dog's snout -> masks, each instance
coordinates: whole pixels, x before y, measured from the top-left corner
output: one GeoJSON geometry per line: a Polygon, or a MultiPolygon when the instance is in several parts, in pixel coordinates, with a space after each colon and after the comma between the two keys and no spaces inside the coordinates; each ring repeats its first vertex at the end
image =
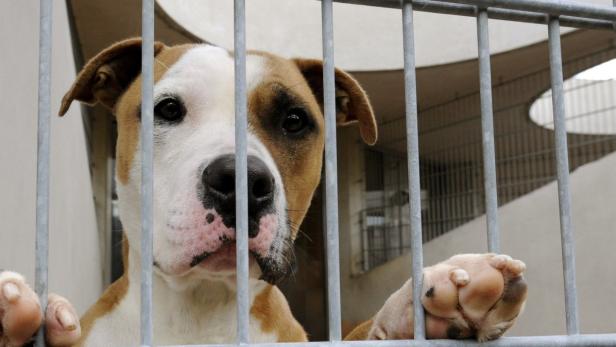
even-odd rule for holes
{"type": "MultiPolygon", "coordinates": [[[[229,216],[235,216],[235,200],[236,196],[235,183],[235,158],[233,154],[220,156],[207,166],[203,173],[202,179],[206,194],[206,199],[212,199],[217,208],[221,214],[229,216]]],[[[273,206],[274,198],[275,182],[272,174],[265,163],[260,159],[254,156],[248,156],[247,160],[248,176],[248,199],[249,215],[253,220],[258,218],[268,209],[273,206]]],[[[250,227],[250,236],[253,237],[258,233],[258,228],[250,227]]]]}

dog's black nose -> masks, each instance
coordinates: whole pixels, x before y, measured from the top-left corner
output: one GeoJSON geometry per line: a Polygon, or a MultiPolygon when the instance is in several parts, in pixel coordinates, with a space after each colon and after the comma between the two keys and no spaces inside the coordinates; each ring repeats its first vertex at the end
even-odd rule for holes
{"type": "MultiPolygon", "coordinates": [[[[218,157],[211,163],[207,167],[203,172],[202,181],[205,188],[204,204],[212,203],[218,211],[229,224],[235,220],[235,159],[234,155],[230,154],[218,157]]],[[[258,232],[258,219],[271,208],[273,208],[275,183],[273,176],[265,163],[260,159],[254,156],[248,156],[247,160],[248,174],[248,198],[249,216],[251,220],[250,233],[249,237],[254,237],[258,232]],[[257,225],[253,226],[255,221],[257,225]]]]}

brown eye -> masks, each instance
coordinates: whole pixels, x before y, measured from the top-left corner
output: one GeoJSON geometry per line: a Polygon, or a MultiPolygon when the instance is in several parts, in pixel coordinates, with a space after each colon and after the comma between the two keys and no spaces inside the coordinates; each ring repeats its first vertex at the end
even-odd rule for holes
{"type": "Polygon", "coordinates": [[[307,113],[303,110],[298,108],[290,109],[283,120],[282,125],[283,130],[288,134],[293,135],[301,133],[305,129],[306,129],[309,123],[307,113]]]}
{"type": "Polygon", "coordinates": [[[159,118],[165,120],[169,122],[178,122],[182,120],[185,115],[186,111],[184,106],[181,101],[174,97],[167,97],[157,103],[154,109],[155,116],[159,118]]]}

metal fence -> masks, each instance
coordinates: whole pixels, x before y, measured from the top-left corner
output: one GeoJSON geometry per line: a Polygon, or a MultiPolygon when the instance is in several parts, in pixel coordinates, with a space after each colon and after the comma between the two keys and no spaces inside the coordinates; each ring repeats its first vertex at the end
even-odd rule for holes
{"type": "MultiPolygon", "coordinates": [[[[422,221],[422,235],[424,244],[485,214],[483,178],[480,97],[477,92],[419,109],[420,166],[422,221]]],[[[508,80],[501,80],[492,87],[498,199],[498,206],[506,204],[548,184],[556,179],[553,121],[551,98],[549,66],[508,80]]],[[[365,147],[363,168],[365,184],[363,193],[365,205],[360,217],[361,231],[362,271],[366,271],[408,252],[411,246],[408,219],[408,202],[407,161],[402,149],[406,138],[404,131],[404,116],[393,116],[379,124],[380,143],[375,147],[365,147]]],[[[584,79],[600,70],[600,65],[616,63],[616,51],[614,47],[596,47],[593,52],[565,61],[563,67],[564,76],[569,77],[564,83],[570,171],[616,151],[616,79],[600,80],[584,79]]]]}
{"type": "MultiPolygon", "coordinates": [[[[571,222],[567,138],[564,113],[563,78],[559,29],[561,25],[586,28],[612,29],[616,20],[616,8],[605,7],[564,0],[554,1],[540,0],[339,0],[339,2],[396,8],[400,8],[403,22],[407,145],[410,198],[410,214],[414,303],[420,303],[423,262],[416,89],[413,10],[476,16],[480,67],[480,88],[482,123],[485,199],[487,218],[488,247],[491,252],[498,252],[500,244],[497,215],[497,193],[493,125],[492,90],[488,33],[488,18],[547,24],[553,107],[565,297],[567,336],[506,337],[481,345],[490,346],[601,346],[616,345],[616,334],[581,335],[579,329],[575,272],[575,256],[571,222]]],[[[475,346],[475,341],[425,340],[424,314],[422,305],[414,305],[414,340],[341,342],[341,328],[338,235],[337,180],[333,43],[333,0],[322,0],[324,107],[326,124],[325,169],[326,215],[326,233],[329,342],[249,344],[249,333],[247,199],[236,199],[237,283],[237,345],[276,346],[475,346]]],[[[142,201],[141,346],[153,346],[152,313],[152,173],[154,0],[143,0],[142,19],[142,77],[143,81],[141,111],[142,201]]],[[[47,280],[49,172],[51,21],[52,0],[40,0],[39,86],[36,245],[36,290],[45,308],[47,295],[47,280]]],[[[238,196],[247,196],[247,180],[246,137],[247,125],[245,51],[245,0],[234,0],[236,131],[236,188],[238,196]]],[[[37,346],[44,346],[44,333],[42,328],[37,337],[37,346]]]]}

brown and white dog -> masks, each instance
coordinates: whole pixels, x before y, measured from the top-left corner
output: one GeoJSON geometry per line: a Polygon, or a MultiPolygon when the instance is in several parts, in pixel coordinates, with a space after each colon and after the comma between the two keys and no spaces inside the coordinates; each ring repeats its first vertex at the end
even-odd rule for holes
{"type": "MultiPolygon", "coordinates": [[[[234,341],[236,332],[234,213],[234,61],[231,52],[208,44],[172,46],[155,43],[154,258],[154,339],[156,344],[229,343],[234,341]]],[[[247,57],[248,115],[249,227],[251,305],[250,336],[252,342],[307,341],[307,334],[294,318],[284,297],[275,284],[290,271],[293,242],[320,179],[324,141],[324,121],[322,113],[322,63],[316,60],[283,58],[263,52],[248,52],[247,57]]],[[[64,114],[74,99],[90,104],[101,103],[113,111],[118,122],[117,176],[121,220],[125,229],[125,273],[79,321],[70,303],[58,295],[50,295],[48,308],[42,317],[37,299],[20,274],[6,271],[0,273],[0,346],[20,346],[26,343],[44,320],[50,346],[120,346],[139,345],[140,257],[139,251],[140,195],[140,39],[130,39],[108,47],[87,63],[64,98],[60,112],[64,114]]],[[[526,298],[526,285],[522,277],[524,264],[505,255],[485,254],[467,254],[456,256],[426,269],[422,301],[427,313],[427,335],[431,338],[475,338],[485,340],[498,338],[511,326],[521,311],[526,298]]],[[[390,297],[374,318],[355,329],[347,339],[388,339],[413,338],[411,280],[390,297]]],[[[362,138],[373,145],[377,138],[376,122],[366,94],[354,79],[344,71],[336,70],[337,122],[342,125],[358,122],[362,138]]]]}

